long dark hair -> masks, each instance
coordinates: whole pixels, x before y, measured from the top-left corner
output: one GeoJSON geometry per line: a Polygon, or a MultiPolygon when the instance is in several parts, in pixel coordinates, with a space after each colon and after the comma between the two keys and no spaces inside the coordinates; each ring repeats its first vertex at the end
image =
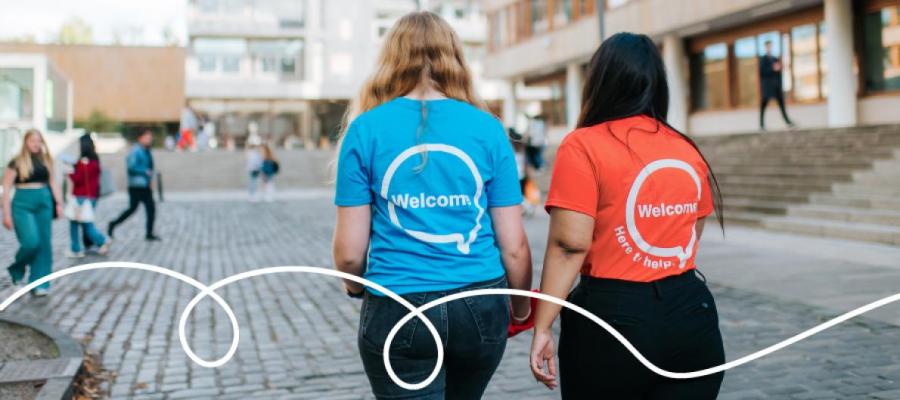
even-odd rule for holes
{"type": "Polygon", "coordinates": [[[84,134],[79,138],[80,150],[80,158],[86,158],[90,160],[100,160],[96,152],[94,143],[90,135],[91,134],[84,134]]]}
{"type": "Polygon", "coordinates": [[[694,147],[707,166],[717,218],[720,225],[724,230],[724,216],[722,198],[717,179],[708,161],[691,138],[669,125],[666,120],[669,103],[669,93],[665,67],[655,44],[647,35],[630,33],[617,33],[604,41],[592,57],[589,65],[582,97],[582,108],[577,125],[579,128],[593,126],[606,122],[641,115],[650,117],[680,135],[694,147]]]}

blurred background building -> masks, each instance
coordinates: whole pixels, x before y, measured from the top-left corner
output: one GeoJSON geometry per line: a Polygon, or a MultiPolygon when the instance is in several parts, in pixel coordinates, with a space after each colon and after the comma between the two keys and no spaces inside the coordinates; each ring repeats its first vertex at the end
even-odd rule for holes
{"type": "MultiPolygon", "coordinates": [[[[417,9],[429,9],[441,15],[457,30],[465,44],[466,55],[471,64],[480,94],[497,114],[501,113],[508,90],[507,82],[482,79],[483,62],[486,51],[487,23],[478,0],[417,1],[413,0],[191,0],[188,16],[188,54],[185,66],[187,100],[197,113],[215,123],[217,135],[227,145],[241,145],[248,141],[268,140],[291,147],[297,145],[307,147],[324,146],[335,137],[347,105],[371,70],[384,36],[399,17],[417,9]]],[[[539,88],[519,96],[525,101],[540,97],[544,91],[539,88]]]]}
{"type": "Polygon", "coordinates": [[[36,128],[47,133],[47,141],[54,151],[65,147],[77,134],[72,128],[85,128],[91,131],[125,133],[146,127],[173,132],[177,129],[180,106],[184,100],[184,49],[176,47],[67,45],[26,43],[0,43],[0,131],[0,159],[8,156],[10,150],[16,148],[25,129],[36,128]]]}
{"type": "MultiPolygon", "coordinates": [[[[485,75],[521,87],[541,86],[549,88],[553,97],[542,105],[558,138],[574,125],[580,106],[580,92],[586,64],[600,42],[600,19],[607,35],[621,31],[645,32],[658,42],[667,64],[672,98],[669,122],[696,135],[720,134],[755,131],[758,127],[759,92],[757,59],[763,52],[763,42],[772,40],[775,53],[784,63],[783,87],[791,116],[802,128],[839,127],[900,122],[900,59],[900,0],[603,0],[483,0],[483,6],[490,25],[485,75]]],[[[768,112],[767,127],[783,127],[777,112],[768,112]]],[[[507,101],[516,105],[516,91],[511,91],[507,101]]],[[[503,114],[516,113],[515,107],[507,107],[503,114]]]]}

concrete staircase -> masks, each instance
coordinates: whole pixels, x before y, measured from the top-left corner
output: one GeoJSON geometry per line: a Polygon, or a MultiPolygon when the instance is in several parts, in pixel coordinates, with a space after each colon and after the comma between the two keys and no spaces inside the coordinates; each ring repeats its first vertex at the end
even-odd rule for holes
{"type": "Polygon", "coordinates": [[[728,221],[752,225],[772,230],[900,245],[900,125],[855,128],[764,133],[696,138],[717,174],[725,201],[725,214],[728,221]]]}
{"type": "MultiPolygon", "coordinates": [[[[248,179],[245,169],[245,155],[243,151],[234,151],[220,150],[192,153],[181,153],[155,149],[153,153],[155,164],[162,177],[165,192],[197,192],[242,190],[246,187],[248,179]]],[[[284,150],[276,152],[280,165],[280,170],[275,181],[278,189],[298,189],[327,186],[330,180],[330,164],[334,153],[329,151],[284,150]]],[[[128,149],[117,153],[101,155],[101,163],[106,168],[110,168],[115,177],[119,189],[125,189],[125,157],[128,149]]]]}

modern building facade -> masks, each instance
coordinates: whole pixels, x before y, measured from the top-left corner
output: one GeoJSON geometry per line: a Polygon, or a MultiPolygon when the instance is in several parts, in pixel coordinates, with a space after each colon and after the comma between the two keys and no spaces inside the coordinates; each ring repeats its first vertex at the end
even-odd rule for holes
{"type": "Polygon", "coordinates": [[[349,99],[355,94],[371,67],[381,38],[398,17],[416,8],[416,2],[409,0],[358,1],[354,0],[190,0],[188,16],[189,51],[185,65],[187,99],[193,109],[216,124],[217,136],[228,145],[240,145],[248,141],[259,140],[313,147],[326,142],[337,130],[349,99]]]}
{"type": "Polygon", "coordinates": [[[53,148],[55,137],[71,129],[73,124],[72,105],[73,86],[70,80],[59,72],[53,63],[44,54],[12,53],[0,53],[0,165],[5,166],[8,160],[21,146],[21,140],[25,131],[34,128],[51,134],[44,137],[53,148]]]}
{"type": "MultiPolygon", "coordinates": [[[[550,98],[551,94],[549,88],[543,87],[527,87],[522,85],[517,88],[511,83],[503,79],[492,79],[485,77],[486,61],[488,46],[488,26],[486,17],[480,0],[432,0],[421,3],[422,8],[428,9],[439,15],[450,24],[457,33],[463,43],[466,59],[474,78],[476,90],[491,112],[499,116],[504,115],[504,107],[509,107],[536,112],[540,111],[540,102],[550,98]],[[517,92],[516,99],[516,104],[506,104],[505,100],[511,97],[513,91],[517,92]]],[[[522,119],[508,121],[507,126],[517,126],[520,130],[524,130],[526,122],[522,119]]],[[[527,111],[520,116],[528,115],[527,111]]]]}
{"type": "MultiPolygon", "coordinates": [[[[658,43],[667,66],[672,99],[669,114],[670,123],[695,135],[706,135],[756,131],[759,126],[758,59],[767,41],[773,42],[773,52],[784,64],[783,87],[791,116],[801,127],[832,127],[900,123],[900,37],[900,0],[533,0],[483,0],[489,23],[489,42],[485,75],[526,86],[552,87],[553,99],[543,104],[558,140],[576,121],[580,107],[581,87],[587,62],[600,43],[601,19],[606,35],[623,31],[646,33],[658,43]]],[[[766,125],[776,129],[784,126],[773,104],[767,114],[766,125]]],[[[518,113],[513,107],[507,107],[505,112],[518,113]]],[[[515,103],[515,91],[507,100],[515,103]]]]}

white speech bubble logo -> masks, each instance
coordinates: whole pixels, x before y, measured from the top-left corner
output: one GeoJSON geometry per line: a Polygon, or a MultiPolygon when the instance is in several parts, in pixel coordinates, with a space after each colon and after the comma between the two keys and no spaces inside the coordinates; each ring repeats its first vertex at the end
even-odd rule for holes
{"type": "Polygon", "coordinates": [[[420,144],[405,150],[392,161],[387,170],[384,177],[380,194],[387,202],[389,214],[392,223],[413,237],[424,242],[440,244],[445,243],[456,243],[458,250],[463,254],[469,254],[471,244],[476,240],[478,232],[481,228],[480,221],[485,211],[479,204],[483,189],[483,180],[475,164],[469,156],[457,147],[443,144],[420,144]],[[392,178],[402,163],[414,155],[426,152],[440,152],[452,155],[461,160],[468,168],[472,174],[476,185],[476,189],[472,199],[477,211],[474,228],[466,235],[462,233],[436,234],[404,228],[398,218],[394,203],[388,199],[388,191],[392,178]]]}
{"type": "Polygon", "coordinates": [[[700,179],[694,168],[684,161],[673,159],[661,159],[650,163],[641,170],[633,183],[626,202],[626,225],[629,233],[638,248],[648,254],[660,257],[676,257],[680,260],[679,268],[683,268],[687,260],[691,257],[696,239],[696,231],[695,226],[691,227],[691,237],[689,243],[684,247],[659,247],[653,246],[646,242],[637,228],[635,221],[635,206],[640,189],[646,179],[653,173],[661,169],[670,168],[681,170],[690,175],[696,186],[698,203],[701,198],[702,188],[700,179]]]}

